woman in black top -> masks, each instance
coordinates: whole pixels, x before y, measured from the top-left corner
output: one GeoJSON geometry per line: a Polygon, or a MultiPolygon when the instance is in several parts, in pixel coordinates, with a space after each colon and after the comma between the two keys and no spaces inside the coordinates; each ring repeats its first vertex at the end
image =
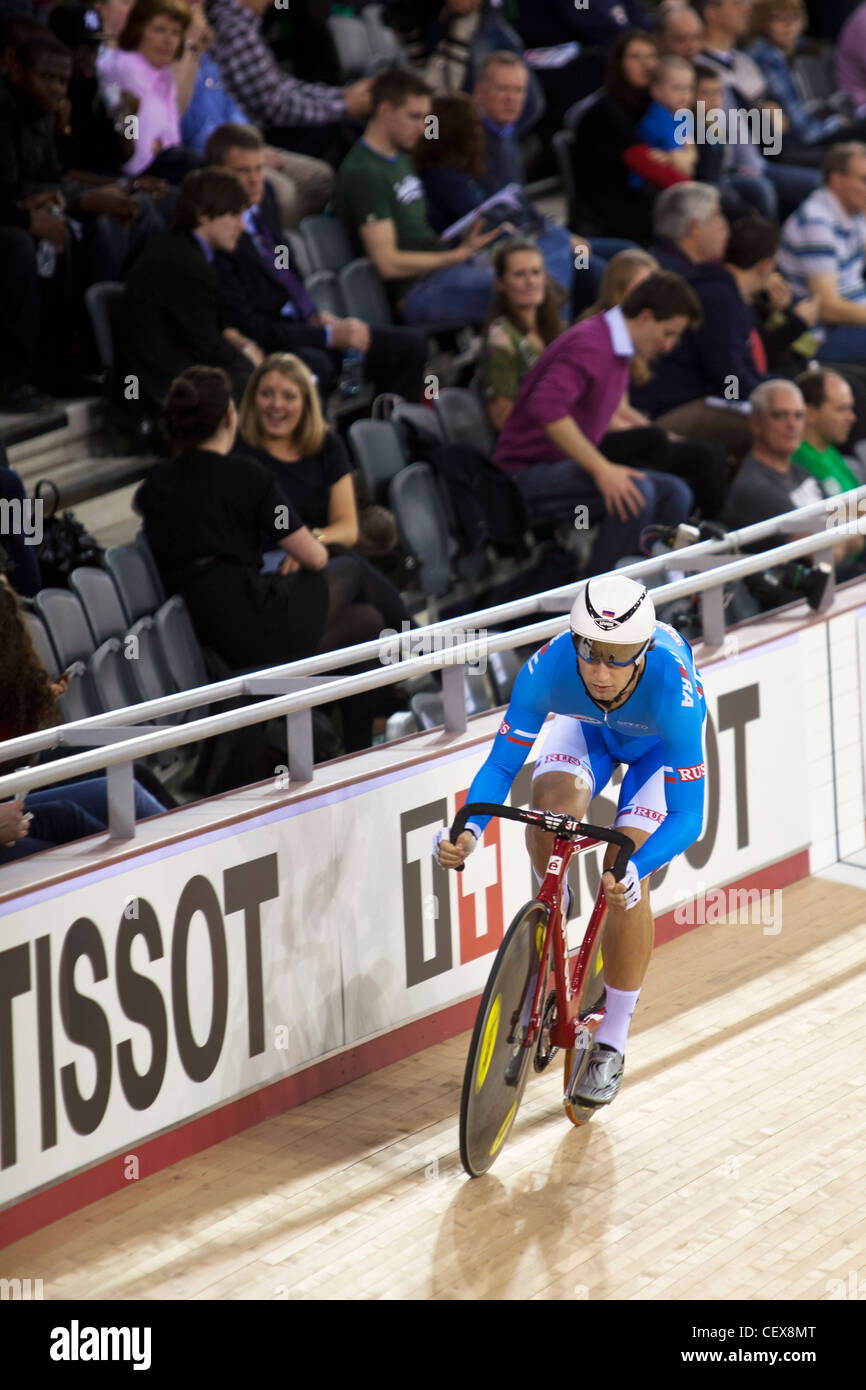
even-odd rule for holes
{"type": "Polygon", "coordinates": [[[602,92],[583,114],[576,128],[572,155],[579,207],[587,216],[587,235],[627,236],[636,241],[648,242],[652,234],[652,193],[629,187],[630,171],[622,158],[627,150],[638,145],[637,124],[649,104],[649,85],[657,59],[657,48],[653,36],[641,30],[630,30],[620,36],[610,49],[602,92]]]}
{"type": "MultiPolygon", "coordinates": [[[[330,557],[325,546],[313,536],[277,489],[271,473],[255,460],[232,452],[238,423],[228,376],[220,368],[192,367],[174,379],[164,407],[166,429],[177,456],[154,466],[134,499],[167,592],[183,594],[201,643],[211,648],[235,671],[271,666],[376,638],[386,625],[382,612],[364,600],[352,560],[330,557]],[[262,552],[275,546],[287,552],[278,572],[264,575],[260,572],[262,552]]],[[[369,745],[375,701],[374,692],[343,702],[344,741],[349,752],[369,745]]]]}
{"type": "MultiPolygon", "coordinates": [[[[272,353],[255,369],[247,385],[240,408],[240,447],[268,470],[282,498],[311,529],[313,536],[356,568],[365,601],[372,603],[385,617],[387,626],[399,630],[409,616],[396,589],[382,574],[353,550],[359,540],[359,519],[349,457],[341,439],[324,421],[314,380],[306,364],[293,354],[272,353]]],[[[384,512],[379,508],[365,510],[384,512]]]]}

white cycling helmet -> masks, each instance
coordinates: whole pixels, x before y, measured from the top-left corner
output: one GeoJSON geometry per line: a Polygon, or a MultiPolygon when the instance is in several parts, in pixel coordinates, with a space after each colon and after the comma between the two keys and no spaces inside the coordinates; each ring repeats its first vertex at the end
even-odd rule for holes
{"type": "Polygon", "coordinates": [[[570,623],[575,645],[596,642],[609,646],[640,649],[631,659],[636,661],[647,649],[654,635],[656,619],[653,601],[644,584],[623,575],[612,574],[589,579],[579,593],[571,609],[570,623]]]}

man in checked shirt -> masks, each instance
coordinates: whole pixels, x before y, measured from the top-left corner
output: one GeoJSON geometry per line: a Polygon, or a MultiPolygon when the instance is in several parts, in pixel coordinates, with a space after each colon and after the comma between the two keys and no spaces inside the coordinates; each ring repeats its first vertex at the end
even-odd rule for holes
{"type": "Polygon", "coordinates": [[[315,155],[324,155],[330,133],[324,128],[365,117],[370,105],[370,78],[356,81],[343,88],[301,81],[281,69],[261,33],[261,19],[272,0],[216,0],[207,13],[215,36],[211,54],[221,69],[225,87],[254,123],[264,131],[271,142],[285,148],[315,155]]]}

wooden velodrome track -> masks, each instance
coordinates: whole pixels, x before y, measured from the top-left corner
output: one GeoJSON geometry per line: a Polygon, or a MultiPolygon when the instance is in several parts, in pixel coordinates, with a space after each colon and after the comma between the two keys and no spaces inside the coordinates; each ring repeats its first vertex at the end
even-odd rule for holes
{"type": "Polygon", "coordinates": [[[700,926],[659,949],[653,958],[630,1039],[625,1085],[615,1103],[580,1131],[570,1128],[560,1108],[561,1068],[531,1078],[512,1136],[490,1173],[476,1182],[464,1177],[457,1153],[457,1115],[468,1033],[353,1082],[140,1182],[0,1252],[0,1276],[44,1279],[44,1299],[681,1299],[828,1299],[866,1284],[866,1082],[866,868],[851,864],[784,889],[781,931],[770,935],[758,924],[700,926]]]}

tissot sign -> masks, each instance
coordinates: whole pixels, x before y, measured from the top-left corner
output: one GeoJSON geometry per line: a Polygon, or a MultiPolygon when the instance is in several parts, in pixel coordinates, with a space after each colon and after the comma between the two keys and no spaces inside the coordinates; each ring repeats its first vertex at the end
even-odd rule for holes
{"type": "MultiPolygon", "coordinates": [[[[470,746],[443,741],[422,761],[267,812],[255,821],[199,835],[0,905],[0,1206],[115,1154],[120,1165],[145,1140],[346,1048],[480,994],[505,927],[533,889],[521,826],[493,820],[462,874],[442,872],[431,858],[433,832],[453,820],[501,718],[492,713],[471,726],[485,737],[470,746]]],[[[802,758],[779,753],[801,749],[804,725],[802,652],[796,638],[704,672],[709,714],[706,747],[707,809],[701,838],[659,876],[653,902],[660,914],[704,888],[734,881],[796,852],[810,840],[802,758]]],[[[571,866],[579,930],[598,888],[600,850],[571,866]]],[[[529,805],[532,753],[512,788],[512,804],[529,805]]],[[[594,802],[589,818],[611,823],[616,787],[594,802]]]]}

